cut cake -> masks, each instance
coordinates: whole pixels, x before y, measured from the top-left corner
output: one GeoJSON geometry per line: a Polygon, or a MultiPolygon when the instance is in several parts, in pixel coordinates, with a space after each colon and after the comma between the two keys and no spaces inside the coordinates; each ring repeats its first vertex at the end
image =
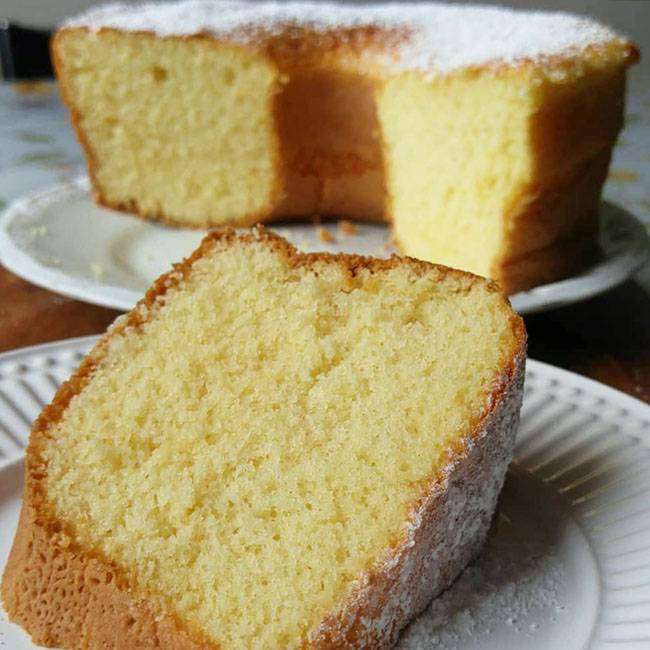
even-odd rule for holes
{"type": "Polygon", "coordinates": [[[565,276],[595,257],[600,194],[615,140],[622,124],[626,69],[639,57],[633,43],[590,19],[559,13],[521,12],[499,8],[434,4],[361,5],[190,1],[170,4],[114,5],[92,11],[65,24],[54,39],[53,54],[62,92],[85,150],[95,195],[99,203],[182,226],[240,225],[316,214],[391,221],[397,246],[406,254],[494,278],[510,293],[565,276]]]}
{"type": "Polygon", "coordinates": [[[300,254],[283,240],[260,229],[244,235],[211,233],[192,257],[158,280],[134,310],[115,323],[35,422],[27,452],[24,506],[2,585],[2,601],[11,618],[25,628],[37,644],[74,648],[368,648],[390,647],[405,624],[456,577],[483,545],[511,455],[522,394],[525,342],[524,326],[493,283],[469,274],[405,258],[382,259],[300,254]]]}

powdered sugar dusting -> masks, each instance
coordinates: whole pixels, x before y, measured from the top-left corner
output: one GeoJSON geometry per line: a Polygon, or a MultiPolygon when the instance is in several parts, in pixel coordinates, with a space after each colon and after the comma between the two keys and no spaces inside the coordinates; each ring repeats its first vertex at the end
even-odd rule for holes
{"type": "MultiPolygon", "coordinates": [[[[427,609],[404,632],[397,647],[403,650],[423,650],[433,648],[445,650],[467,650],[471,648],[538,647],[539,642],[545,647],[555,647],[553,627],[557,629],[560,637],[565,634],[572,615],[568,592],[571,570],[563,553],[563,528],[569,524],[558,513],[558,503],[547,503],[547,511],[538,510],[540,486],[536,480],[511,474],[503,491],[499,517],[479,558],[469,566],[452,587],[430,603],[427,609]]],[[[587,541],[583,540],[585,553],[589,553],[587,541]]]]}
{"type": "Polygon", "coordinates": [[[318,647],[345,646],[355,634],[368,647],[391,647],[397,640],[398,633],[417,613],[422,612],[431,598],[446,589],[483,546],[512,453],[523,391],[524,354],[522,349],[513,361],[512,373],[504,373],[501,386],[494,389],[500,396],[469,440],[463,454],[452,457],[441,481],[431,488],[413,512],[401,544],[387,552],[388,557],[381,561],[373,575],[364,573],[347,600],[308,635],[309,642],[318,647]]]}
{"type": "Polygon", "coordinates": [[[410,36],[397,46],[395,66],[399,67],[441,73],[464,67],[495,62],[511,63],[526,59],[537,59],[581,50],[590,45],[624,40],[620,35],[593,20],[565,13],[528,12],[476,5],[418,4],[413,3],[365,5],[354,6],[334,3],[268,2],[259,3],[225,0],[187,0],[176,3],[150,3],[137,5],[115,4],[92,10],[67,22],[67,26],[84,26],[94,29],[108,27],[131,31],[151,31],[161,36],[187,35],[205,32],[247,41],[246,28],[253,26],[260,27],[272,34],[289,25],[301,25],[320,31],[341,27],[356,27],[372,25],[387,30],[405,30],[410,36]]]}

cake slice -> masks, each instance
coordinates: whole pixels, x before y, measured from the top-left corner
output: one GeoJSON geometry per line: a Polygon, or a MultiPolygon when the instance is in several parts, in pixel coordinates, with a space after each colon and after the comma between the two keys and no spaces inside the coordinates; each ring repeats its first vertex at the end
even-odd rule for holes
{"type": "Polygon", "coordinates": [[[301,254],[282,239],[261,229],[241,235],[230,232],[210,234],[190,258],[158,280],[135,309],[114,324],[34,424],[27,453],[24,506],[2,585],[2,601],[11,618],[25,628],[36,643],[71,648],[207,648],[386,647],[395,642],[401,628],[457,576],[483,545],[511,455],[522,394],[525,342],[523,323],[494,284],[469,274],[407,258],[375,259],[341,255],[301,254]]]}

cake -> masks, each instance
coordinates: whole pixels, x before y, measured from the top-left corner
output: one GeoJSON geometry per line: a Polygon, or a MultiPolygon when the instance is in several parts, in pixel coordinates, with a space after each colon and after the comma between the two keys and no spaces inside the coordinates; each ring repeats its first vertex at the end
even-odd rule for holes
{"type": "Polygon", "coordinates": [[[63,25],[53,40],[53,56],[62,92],[87,158],[96,199],[104,205],[184,227],[239,225],[315,215],[390,221],[397,246],[404,254],[492,277],[511,293],[565,276],[595,257],[600,194],[615,140],[622,124],[626,68],[639,57],[633,44],[597,22],[567,14],[439,4],[345,5],[325,3],[190,2],[170,4],[115,5],[93,10],[63,25]]]}
{"type": "Polygon", "coordinates": [[[156,282],[136,308],[113,325],[34,424],[27,452],[23,510],[2,583],[2,601],[11,619],[26,628],[36,644],[73,648],[378,648],[393,645],[402,627],[457,576],[482,547],[510,459],[522,393],[525,344],[524,326],[495,284],[477,276],[407,258],[378,259],[326,254],[300,254],[281,238],[258,229],[239,236],[232,231],[209,234],[191,257],[156,282]]]}

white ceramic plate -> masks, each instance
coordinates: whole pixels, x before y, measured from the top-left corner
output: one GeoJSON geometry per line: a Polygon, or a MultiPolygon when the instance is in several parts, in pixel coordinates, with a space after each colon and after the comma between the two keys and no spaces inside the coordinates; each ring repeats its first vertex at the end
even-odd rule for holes
{"type": "MultiPolygon", "coordinates": [[[[579,650],[647,650],[650,646],[650,406],[595,382],[539,362],[529,360],[522,418],[515,455],[502,496],[499,516],[482,556],[404,632],[399,648],[411,650],[429,648],[491,650],[579,650]]],[[[0,567],[4,566],[17,521],[21,498],[22,456],[31,422],[96,339],[87,337],[0,354],[0,567]]],[[[0,647],[15,650],[34,648],[21,629],[9,623],[0,609],[0,647]]]]}
{"type": "MultiPolygon", "coordinates": [[[[97,206],[90,198],[88,179],[81,178],[30,195],[13,203],[0,218],[0,262],[21,277],[56,292],[89,302],[123,310],[129,310],[143,294],[154,279],[192,251],[203,236],[204,232],[173,229],[97,206]]],[[[521,313],[532,313],[588,298],[620,284],[638,270],[648,258],[649,240],[645,227],[629,213],[605,202],[602,207],[602,238],[603,260],[581,275],[516,294],[512,298],[513,306],[521,313]]],[[[323,243],[315,226],[304,223],[288,223],[269,226],[306,251],[328,250],[335,252],[349,252],[384,257],[392,252],[388,227],[377,224],[358,224],[358,234],[347,236],[339,232],[336,223],[325,224],[335,241],[323,243]]]]}

